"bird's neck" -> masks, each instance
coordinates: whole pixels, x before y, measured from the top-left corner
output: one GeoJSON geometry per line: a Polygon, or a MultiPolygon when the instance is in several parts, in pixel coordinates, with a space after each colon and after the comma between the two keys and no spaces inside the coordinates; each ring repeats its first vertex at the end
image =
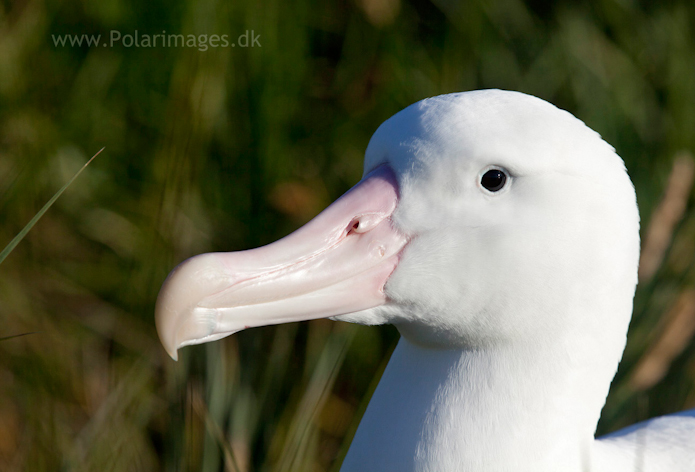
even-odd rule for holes
{"type": "Polygon", "coordinates": [[[589,470],[595,429],[608,389],[621,355],[625,339],[607,348],[599,339],[555,332],[545,337],[455,350],[424,348],[401,338],[366,412],[341,471],[468,471],[491,470],[573,471],[589,470]]]}

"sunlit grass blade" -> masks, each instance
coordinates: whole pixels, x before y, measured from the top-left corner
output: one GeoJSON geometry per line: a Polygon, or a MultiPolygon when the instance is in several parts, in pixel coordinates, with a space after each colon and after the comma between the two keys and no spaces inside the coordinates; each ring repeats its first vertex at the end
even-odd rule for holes
{"type": "Polygon", "coordinates": [[[307,457],[310,437],[314,430],[314,425],[318,416],[330,394],[350,344],[356,332],[352,327],[330,336],[321,354],[306,391],[301,400],[296,413],[290,425],[285,444],[275,470],[282,472],[290,472],[300,470],[307,470],[307,465],[313,462],[313,457],[307,457]]]}
{"type": "Polygon", "coordinates": [[[205,403],[200,396],[196,396],[193,400],[192,406],[199,416],[203,418],[209,433],[218,444],[224,455],[225,471],[240,472],[241,470],[239,466],[233,450],[220,427],[211,416],[205,403]]]}
{"type": "Polygon", "coordinates": [[[102,148],[88,160],[81,169],[60,189],[52,197],[8,245],[0,253],[0,265],[5,259],[14,249],[43,215],[63,193],[75,180],[86,167],[91,163],[93,159],[101,153],[106,148],[102,148]]]}

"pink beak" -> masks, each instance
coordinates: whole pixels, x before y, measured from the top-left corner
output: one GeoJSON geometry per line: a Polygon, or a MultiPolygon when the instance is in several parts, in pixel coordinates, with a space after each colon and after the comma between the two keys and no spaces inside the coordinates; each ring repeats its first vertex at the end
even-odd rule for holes
{"type": "Polygon", "coordinates": [[[179,347],[216,340],[246,328],[327,317],[357,312],[382,305],[387,301],[383,288],[394,269],[407,239],[392,226],[390,218],[398,203],[398,187],[392,171],[388,166],[381,166],[370,173],[355,186],[306,225],[281,240],[260,248],[238,252],[202,254],[188,259],[175,268],[164,283],[157,300],[155,312],[156,325],[161,341],[169,355],[176,360],[179,347]]]}

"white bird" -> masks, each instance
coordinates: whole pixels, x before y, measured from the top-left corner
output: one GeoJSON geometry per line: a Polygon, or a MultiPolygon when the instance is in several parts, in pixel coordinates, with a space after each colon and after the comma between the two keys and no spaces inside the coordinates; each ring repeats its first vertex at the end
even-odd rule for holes
{"type": "Polygon", "coordinates": [[[162,343],[174,360],[179,347],[215,340],[248,327],[325,317],[369,325],[393,323],[402,335],[363,418],[341,470],[347,472],[559,471],[564,472],[695,472],[695,410],[651,420],[596,440],[593,434],[624,348],[636,283],[639,252],[639,220],[634,191],[622,161],[611,146],[576,117],[540,99],[515,92],[488,90],[439,96],[415,103],[380,125],[366,151],[363,180],[308,224],[278,242],[245,252],[202,254],[179,265],[164,283],[156,305],[156,324],[162,343]]]}

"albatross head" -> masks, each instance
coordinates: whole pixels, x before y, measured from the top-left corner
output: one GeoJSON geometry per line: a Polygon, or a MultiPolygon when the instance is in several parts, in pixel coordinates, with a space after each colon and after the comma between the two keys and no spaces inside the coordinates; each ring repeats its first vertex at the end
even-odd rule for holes
{"type": "Polygon", "coordinates": [[[451,348],[510,342],[520,338],[544,343],[549,333],[573,332],[597,334],[581,342],[612,344],[619,360],[631,311],[639,249],[638,220],[634,189],[615,150],[574,116],[538,98],[514,92],[489,90],[439,96],[418,102],[387,120],[375,133],[366,152],[364,177],[359,184],[304,227],[274,244],[245,252],[204,254],[185,261],[170,274],[159,295],[156,310],[157,330],[167,351],[175,358],[178,347],[217,339],[248,327],[323,317],[366,324],[394,323],[406,339],[421,346],[451,348]],[[594,303],[602,307],[591,314],[594,303]],[[615,314],[606,318],[607,307],[615,314]]]}

